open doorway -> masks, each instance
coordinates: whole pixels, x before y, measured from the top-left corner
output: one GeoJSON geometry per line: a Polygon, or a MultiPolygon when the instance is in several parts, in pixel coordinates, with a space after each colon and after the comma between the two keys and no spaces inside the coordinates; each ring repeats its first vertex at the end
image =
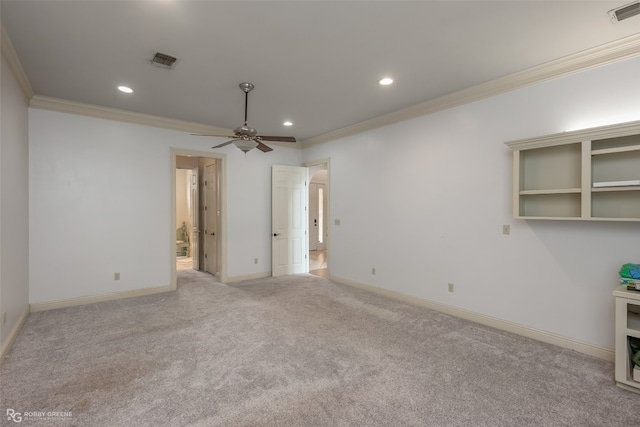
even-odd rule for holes
{"type": "Polygon", "coordinates": [[[175,172],[175,271],[193,269],[208,272],[220,278],[221,254],[222,215],[221,178],[221,159],[188,155],[176,155],[175,172]]]}
{"type": "Polygon", "coordinates": [[[309,234],[309,273],[315,275],[323,277],[328,277],[328,261],[327,250],[328,228],[328,207],[327,203],[328,197],[328,162],[323,162],[309,166],[309,215],[309,222],[308,226],[309,234]]]}
{"type": "Polygon", "coordinates": [[[175,217],[176,237],[176,268],[178,271],[195,268],[197,270],[199,258],[195,256],[196,262],[194,266],[194,254],[198,253],[198,243],[197,235],[194,235],[194,230],[198,230],[198,187],[197,183],[198,179],[198,167],[185,169],[176,168],[176,213],[175,217]]]}

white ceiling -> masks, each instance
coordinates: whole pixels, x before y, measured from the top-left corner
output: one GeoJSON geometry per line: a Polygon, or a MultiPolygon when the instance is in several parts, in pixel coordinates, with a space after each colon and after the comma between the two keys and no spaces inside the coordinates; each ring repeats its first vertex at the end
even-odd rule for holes
{"type": "Polygon", "coordinates": [[[635,34],[640,33],[640,15],[613,25],[606,12],[632,0],[600,1],[302,1],[292,2],[252,1],[13,1],[1,0],[0,17],[22,63],[35,94],[228,128],[242,125],[244,95],[237,85],[245,80],[256,85],[249,102],[249,124],[268,135],[291,135],[303,140],[338,129],[635,34]],[[149,62],[156,50],[179,58],[173,70],[160,69],[149,62]],[[383,76],[391,76],[396,82],[386,88],[376,83],[383,76]],[[126,95],[115,90],[119,84],[134,88],[134,94],[126,95]],[[290,129],[281,125],[285,118],[295,123],[290,129]]]}

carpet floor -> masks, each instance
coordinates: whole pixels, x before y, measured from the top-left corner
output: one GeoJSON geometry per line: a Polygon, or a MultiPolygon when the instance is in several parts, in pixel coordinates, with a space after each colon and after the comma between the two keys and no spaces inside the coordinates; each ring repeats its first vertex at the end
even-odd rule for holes
{"type": "Polygon", "coordinates": [[[640,395],[615,387],[612,363],[532,340],[306,274],[222,284],[209,275],[189,269],[178,273],[178,291],[167,293],[35,313],[30,316],[0,368],[2,425],[17,425],[5,412],[8,408],[24,415],[20,425],[103,426],[510,426],[640,426],[640,395]],[[72,413],[65,417],[37,417],[50,411],[72,413]]]}

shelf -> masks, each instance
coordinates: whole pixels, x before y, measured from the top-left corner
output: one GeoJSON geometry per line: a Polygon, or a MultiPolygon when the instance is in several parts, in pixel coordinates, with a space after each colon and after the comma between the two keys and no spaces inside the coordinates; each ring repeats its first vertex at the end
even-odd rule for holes
{"type": "MultiPolygon", "coordinates": [[[[627,329],[628,329],[640,335],[640,313],[635,313],[631,311],[627,311],[627,329]]],[[[637,306],[633,305],[639,309],[640,309],[640,306],[637,306]]],[[[628,305],[632,305],[634,304],[630,304],[628,305]]]]}
{"type": "Polygon", "coordinates": [[[633,145],[635,146],[630,146],[618,147],[602,149],[594,149],[591,154],[594,156],[599,155],[611,154],[615,153],[635,151],[639,151],[640,149],[640,145],[633,145]]]}
{"type": "Polygon", "coordinates": [[[592,154],[594,155],[611,154],[609,153],[632,151],[640,150],[640,136],[636,131],[635,133],[625,136],[621,136],[610,138],[601,139],[596,137],[592,140],[592,154]]]}
{"type": "Polygon", "coordinates": [[[525,194],[521,195],[519,204],[520,208],[519,217],[536,217],[540,218],[544,217],[551,218],[581,218],[581,195],[579,192],[549,193],[537,193],[525,194]]]}
{"type": "Polygon", "coordinates": [[[521,219],[619,221],[640,221],[640,121],[520,140],[506,143],[513,151],[513,216],[521,219]]]}
{"type": "Polygon", "coordinates": [[[633,290],[629,290],[623,286],[619,286],[612,292],[615,299],[615,376],[616,384],[621,387],[635,392],[640,393],[640,382],[633,380],[633,364],[631,360],[631,353],[630,338],[640,339],[640,293],[633,290]]]}
{"type": "MultiPolygon", "coordinates": [[[[620,181],[635,182],[635,185],[625,186],[615,186],[618,187],[630,187],[640,185],[636,183],[640,180],[640,150],[635,151],[619,152],[611,153],[607,155],[596,156],[592,157],[592,185],[599,182],[603,183],[620,181]]],[[[597,188],[609,188],[614,186],[608,187],[594,187],[597,188]]]]}
{"type": "Polygon", "coordinates": [[[551,216],[547,217],[541,216],[528,216],[522,215],[517,217],[518,219],[531,220],[531,219],[538,220],[564,220],[569,221],[584,220],[584,218],[578,217],[563,217],[551,216]]]}
{"type": "Polygon", "coordinates": [[[640,191],[640,186],[614,186],[610,187],[594,187],[590,190],[593,192],[605,192],[626,191],[640,191]]]}
{"type": "Polygon", "coordinates": [[[567,188],[565,189],[551,189],[529,190],[521,190],[520,193],[522,195],[528,195],[551,194],[566,194],[581,193],[581,188],[567,188]]]}
{"type": "Polygon", "coordinates": [[[623,218],[640,219],[640,194],[635,197],[630,197],[629,192],[619,191],[606,191],[602,192],[593,192],[591,196],[591,216],[597,218],[623,218]]]}
{"type": "Polygon", "coordinates": [[[619,285],[617,289],[613,291],[613,296],[623,298],[627,300],[633,300],[632,304],[640,305],[640,292],[632,290],[628,290],[625,286],[619,285]]]}

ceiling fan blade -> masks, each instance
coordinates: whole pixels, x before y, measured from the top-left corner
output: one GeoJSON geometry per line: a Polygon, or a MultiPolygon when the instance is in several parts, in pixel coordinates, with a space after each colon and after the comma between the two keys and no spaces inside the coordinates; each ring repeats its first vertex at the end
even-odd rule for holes
{"type": "Polygon", "coordinates": [[[296,141],[295,137],[283,136],[269,136],[259,135],[258,137],[265,141],[286,142],[296,142],[296,141]]]}
{"type": "Polygon", "coordinates": [[[226,135],[218,134],[197,134],[193,133],[190,135],[194,136],[198,136],[213,137],[222,137],[231,138],[235,138],[235,135],[231,135],[225,134],[226,135]]]}
{"type": "Polygon", "coordinates": [[[256,148],[262,151],[262,152],[266,152],[273,151],[273,149],[271,148],[259,141],[258,142],[257,140],[258,144],[256,148]]]}
{"type": "Polygon", "coordinates": [[[233,139],[228,141],[212,147],[210,148],[220,148],[230,144],[238,140],[239,139],[233,139]]]}

